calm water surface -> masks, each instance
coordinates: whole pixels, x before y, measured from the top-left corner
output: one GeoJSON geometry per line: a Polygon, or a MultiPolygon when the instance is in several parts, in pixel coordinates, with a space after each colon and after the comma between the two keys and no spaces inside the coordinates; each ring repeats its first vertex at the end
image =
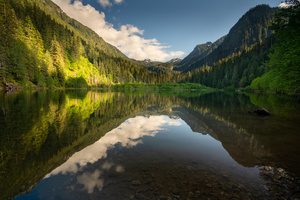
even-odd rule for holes
{"type": "Polygon", "coordinates": [[[209,94],[193,92],[167,93],[151,93],[147,92],[123,93],[88,91],[25,91],[13,94],[2,94],[1,99],[0,126],[1,130],[0,141],[0,199],[178,199],[300,199],[300,163],[299,159],[300,125],[299,126],[300,110],[299,98],[291,96],[224,93],[213,93],[209,94]],[[265,117],[252,114],[257,108],[267,108],[273,115],[265,117]]]}

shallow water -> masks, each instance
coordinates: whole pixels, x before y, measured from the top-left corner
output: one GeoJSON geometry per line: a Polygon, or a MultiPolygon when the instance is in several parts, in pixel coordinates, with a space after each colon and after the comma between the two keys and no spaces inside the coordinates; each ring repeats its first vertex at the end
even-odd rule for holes
{"type": "Polygon", "coordinates": [[[1,182],[1,191],[4,199],[180,199],[295,199],[300,197],[299,184],[299,132],[299,103],[296,97],[215,93],[210,94],[192,93],[168,94],[148,93],[108,93],[80,91],[44,91],[42,92],[24,92],[17,94],[3,95],[1,100],[2,112],[0,125],[4,131],[1,135],[1,152],[1,182]],[[251,112],[260,107],[266,107],[272,115],[267,117],[257,116],[251,112]]]}

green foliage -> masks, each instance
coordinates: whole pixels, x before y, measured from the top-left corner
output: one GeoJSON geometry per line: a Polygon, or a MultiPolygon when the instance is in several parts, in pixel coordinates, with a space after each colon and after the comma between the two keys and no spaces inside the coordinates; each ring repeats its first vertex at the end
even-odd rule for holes
{"type": "Polygon", "coordinates": [[[178,88],[178,85],[172,83],[186,82],[197,83],[193,85],[179,85],[179,88],[196,89],[199,84],[215,88],[225,88],[230,89],[248,87],[253,80],[253,88],[281,91],[300,91],[299,76],[299,34],[299,5],[277,14],[273,28],[276,32],[275,36],[277,44],[273,45],[273,52],[268,56],[270,47],[274,42],[274,38],[263,41],[270,33],[267,27],[273,16],[274,10],[265,5],[255,7],[243,16],[226,37],[212,45],[209,43],[203,46],[198,46],[196,54],[191,55],[194,59],[201,54],[204,58],[193,64],[197,69],[186,74],[175,71],[176,67],[172,62],[164,63],[141,61],[131,61],[114,47],[106,43],[94,32],[68,17],[54,4],[50,1],[26,0],[19,1],[11,0],[3,0],[0,4],[0,74],[2,82],[12,81],[24,86],[53,87],[75,87],[98,86],[109,87],[120,84],[117,88],[129,88],[133,89],[147,86],[147,84],[153,84],[170,83],[150,87],[164,89],[178,88]],[[268,69],[270,74],[258,79],[254,79],[264,74],[268,69]],[[134,83],[128,86],[124,83],[134,83]],[[266,67],[262,64],[267,62],[266,67]]]}
{"type": "Polygon", "coordinates": [[[219,62],[214,63],[212,67],[204,66],[195,70],[189,75],[188,74],[186,80],[191,82],[198,83],[211,87],[216,88],[242,88],[248,86],[254,78],[261,76],[266,72],[266,68],[262,64],[268,60],[268,53],[269,53],[272,40],[270,37],[269,39],[261,43],[258,43],[248,50],[235,55],[218,61],[219,62]]]}
{"type": "MultiPolygon", "coordinates": [[[[238,88],[244,88],[250,85],[254,79],[261,76],[268,70],[264,65],[269,59],[268,54],[273,43],[274,37],[267,38],[271,33],[269,26],[274,16],[274,12],[275,10],[266,5],[261,5],[249,10],[230,31],[228,35],[224,39],[224,41],[219,44],[217,48],[202,57],[195,57],[194,61],[189,61],[190,63],[194,62],[187,70],[195,69],[191,73],[187,73],[184,81],[203,84],[210,87],[231,90],[238,88]]],[[[204,45],[198,47],[208,47],[204,45]]]]}
{"type": "Polygon", "coordinates": [[[88,85],[88,84],[84,78],[82,77],[77,77],[75,78],[69,78],[66,82],[66,87],[73,88],[80,88],[87,87],[88,85]]]}
{"type": "Polygon", "coordinates": [[[249,10],[246,14],[244,14],[241,18],[231,29],[226,37],[225,37],[223,42],[213,51],[203,58],[199,60],[198,58],[194,59],[186,70],[191,71],[203,66],[204,65],[210,65],[229,56],[234,56],[240,52],[247,50],[257,43],[263,42],[271,33],[269,27],[273,19],[275,10],[267,5],[259,5],[249,10]]]}
{"type": "Polygon", "coordinates": [[[12,75],[15,80],[21,83],[22,82],[26,79],[27,70],[25,64],[26,45],[21,41],[19,40],[13,40],[10,46],[11,47],[6,49],[8,50],[6,56],[7,56],[5,64],[11,67],[8,70],[11,76],[12,75]]]}
{"type": "Polygon", "coordinates": [[[294,120],[297,119],[298,112],[294,112],[299,110],[300,103],[297,103],[297,97],[292,95],[278,94],[274,95],[270,94],[250,93],[248,94],[247,94],[250,98],[251,103],[261,108],[265,108],[274,115],[281,118],[289,117],[294,120]]]}
{"type": "Polygon", "coordinates": [[[62,13],[60,9],[50,1],[28,0],[17,1],[13,0],[3,0],[0,4],[0,68],[1,82],[14,81],[23,86],[30,85],[35,85],[41,87],[79,87],[88,85],[93,86],[108,85],[124,83],[152,83],[175,82],[182,79],[180,73],[173,73],[169,66],[162,71],[149,72],[146,68],[139,66],[139,62],[136,63],[130,60],[118,50],[114,47],[106,43],[94,32],[62,13]]]}
{"type": "Polygon", "coordinates": [[[46,79],[45,78],[43,74],[42,73],[38,73],[36,79],[36,85],[40,87],[46,87],[47,85],[46,79]]]}
{"type": "Polygon", "coordinates": [[[178,75],[181,76],[181,73],[177,71],[175,71],[178,66],[175,64],[171,62],[154,62],[147,60],[143,61],[136,61],[134,62],[138,65],[144,66],[148,71],[166,75],[170,77],[178,75]]]}
{"type": "Polygon", "coordinates": [[[272,25],[272,28],[275,32],[276,43],[273,46],[272,51],[269,55],[270,60],[266,64],[267,69],[268,67],[269,72],[263,76],[254,80],[251,85],[251,88],[255,90],[267,90],[276,92],[300,93],[300,26],[300,3],[297,1],[295,1],[295,6],[279,10],[275,15],[275,19],[272,25]]]}
{"type": "Polygon", "coordinates": [[[54,82],[55,82],[53,78],[51,77],[49,77],[47,82],[47,86],[50,87],[54,87],[55,86],[54,82]]]}
{"type": "Polygon", "coordinates": [[[208,42],[205,44],[197,45],[192,52],[179,63],[180,68],[176,70],[179,70],[183,71],[185,70],[191,65],[196,62],[204,58],[217,49],[217,48],[224,40],[226,36],[223,36],[215,42],[214,43],[208,42]]]}

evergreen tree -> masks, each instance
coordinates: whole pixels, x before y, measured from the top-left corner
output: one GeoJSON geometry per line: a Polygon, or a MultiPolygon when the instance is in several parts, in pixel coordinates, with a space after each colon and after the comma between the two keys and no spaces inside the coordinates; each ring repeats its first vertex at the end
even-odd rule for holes
{"type": "Polygon", "coordinates": [[[58,80],[58,86],[64,86],[65,81],[64,68],[63,52],[59,43],[56,39],[56,36],[54,36],[51,45],[51,54],[53,62],[54,72],[55,73],[51,74],[53,78],[57,78],[58,80]]]}
{"type": "Polygon", "coordinates": [[[276,42],[273,46],[273,53],[269,54],[270,60],[267,64],[267,67],[269,67],[271,73],[275,75],[280,77],[280,82],[274,82],[274,87],[280,87],[287,88],[300,91],[300,27],[300,1],[293,1],[294,6],[288,8],[282,9],[276,13],[274,22],[272,28],[275,32],[276,42]]]}

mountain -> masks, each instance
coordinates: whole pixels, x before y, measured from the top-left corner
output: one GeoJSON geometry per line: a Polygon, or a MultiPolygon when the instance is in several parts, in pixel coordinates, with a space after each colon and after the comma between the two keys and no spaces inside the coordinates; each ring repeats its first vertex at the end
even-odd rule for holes
{"type": "Polygon", "coordinates": [[[226,36],[223,36],[215,42],[214,43],[210,42],[208,42],[205,44],[201,44],[196,46],[192,52],[179,63],[177,64],[181,67],[177,69],[183,71],[186,69],[192,64],[202,59],[208,55],[216,49],[224,40],[226,36]]]}
{"type": "Polygon", "coordinates": [[[193,59],[188,63],[194,63],[184,67],[182,70],[191,71],[204,65],[211,65],[214,63],[235,53],[235,54],[247,49],[256,43],[264,41],[271,33],[269,27],[274,16],[275,10],[267,5],[258,5],[250,10],[240,18],[238,22],[233,26],[224,40],[216,49],[204,57],[199,59],[199,57],[193,59]]]}
{"type": "Polygon", "coordinates": [[[172,77],[147,71],[146,67],[140,66],[128,58],[115,47],[107,43],[93,31],[75,20],[69,17],[55,4],[50,0],[0,0],[0,86],[10,84],[27,87],[79,87],[109,85],[116,83],[136,82],[151,83],[159,83],[164,80],[168,80],[172,81],[172,77]]]}
{"type": "Polygon", "coordinates": [[[253,80],[257,77],[261,76],[266,72],[266,68],[262,65],[269,60],[268,55],[270,51],[274,37],[271,39],[272,36],[261,43],[257,43],[249,50],[241,52],[241,54],[237,54],[213,64],[212,66],[205,66],[198,68],[191,72],[189,77],[187,81],[202,84],[210,87],[223,89],[224,88],[228,89],[241,88],[250,85],[253,80]]]}
{"type": "Polygon", "coordinates": [[[296,6],[294,5],[299,4],[300,0],[291,0],[287,1],[287,0],[286,1],[281,3],[278,7],[281,8],[288,8],[292,6],[296,6]]]}
{"type": "Polygon", "coordinates": [[[300,94],[300,56],[300,20],[300,2],[296,0],[291,0],[292,6],[283,9],[279,9],[275,16],[275,20],[272,24],[272,29],[274,32],[274,38],[272,46],[272,50],[268,56],[270,58],[268,62],[264,62],[265,67],[269,70],[264,75],[253,80],[250,86],[251,89],[256,90],[272,91],[278,93],[293,93],[300,94]]]}
{"type": "MultiPolygon", "coordinates": [[[[98,48],[104,52],[110,55],[112,55],[116,57],[121,57],[126,58],[126,56],[118,49],[112,45],[108,43],[107,43],[97,34],[94,31],[75,20],[67,16],[61,9],[61,8],[54,3],[50,0],[41,0],[40,2],[40,6],[41,8],[45,8],[44,12],[48,15],[53,16],[58,20],[59,20],[58,23],[62,24],[70,29],[75,32],[78,32],[82,37],[83,38],[90,41],[93,41],[98,48]]],[[[33,0],[29,0],[28,2],[32,2],[38,5],[38,2],[37,2],[33,0]]]]}
{"type": "Polygon", "coordinates": [[[173,58],[175,59],[171,59],[171,60],[167,62],[174,64],[175,65],[179,65],[179,63],[183,60],[179,58],[173,58]]]}
{"type": "MultiPolygon", "coordinates": [[[[272,35],[268,37],[264,40],[256,43],[250,47],[238,52],[215,61],[212,65],[207,66],[202,63],[202,67],[200,64],[204,60],[212,59],[212,55],[217,56],[216,52],[219,53],[228,46],[227,39],[239,27],[234,27],[221,45],[215,51],[196,63],[201,66],[190,72],[187,73],[186,79],[181,81],[192,82],[215,88],[230,90],[234,90],[238,88],[247,88],[247,90],[261,91],[265,91],[277,93],[281,93],[300,94],[300,73],[299,69],[300,63],[300,50],[299,46],[300,36],[300,23],[299,19],[300,13],[300,1],[292,1],[294,5],[281,9],[277,9],[270,27],[273,31],[272,35]]],[[[197,67],[195,65],[191,67],[197,67]]]]}
{"type": "Polygon", "coordinates": [[[168,62],[164,62],[152,61],[148,59],[141,61],[134,60],[132,61],[138,65],[138,66],[142,66],[150,72],[158,73],[158,74],[162,75],[166,75],[174,78],[174,75],[177,75],[182,74],[177,70],[173,70],[177,68],[176,62],[177,63],[178,63],[182,60],[178,58],[175,58],[168,62]]]}

